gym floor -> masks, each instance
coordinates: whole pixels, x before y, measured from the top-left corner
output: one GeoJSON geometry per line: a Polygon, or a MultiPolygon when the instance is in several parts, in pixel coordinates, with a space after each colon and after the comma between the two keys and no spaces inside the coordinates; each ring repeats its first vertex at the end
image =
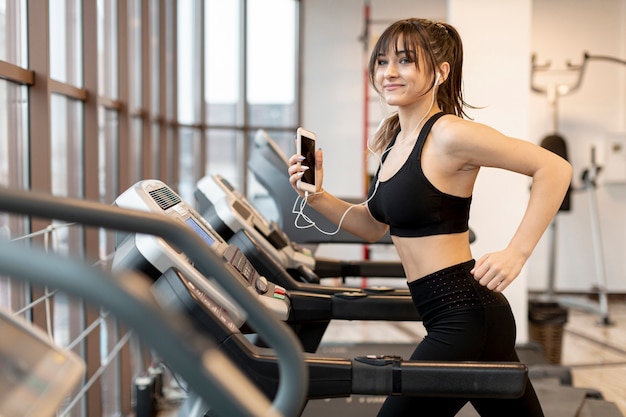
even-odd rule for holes
{"type": "MultiPolygon", "coordinates": [[[[568,309],[568,321],[564,328],[561,364],[571,368],[574,387],[588,388],[600,392],[605,400],[615,403],[625,417],[626,415],[626,344],[626,300],[621,299],[610,303],[609,316],[613,324],[609,326],[598,325],[598,316],[582,310],[568,309]]],[[[421,323],[411,322],[381,322],[335,321],[330,324],[322,341],[328,352],[335,345],[358,343],[396,343],[400,344],[415,343],[423,337],[425,332],[421,323]]],[[[158,413],[160,417],[177,417],[177,406],[158,413]]],[[[344,357],[339,351],[338,356],[344,357]]]]}
{"type": "Polygon", "coordinates": [[[575,386],[594,388],[601,392],[606,400],[614,402],[626,417],[626,300],[610,302],[609,315],[612,322],[612,326],[604,326],[598,325],[598,316],[578,310],[570,309],[568,322],[565,327],[563,338],[562,364],[571,367],[575,386]]]}

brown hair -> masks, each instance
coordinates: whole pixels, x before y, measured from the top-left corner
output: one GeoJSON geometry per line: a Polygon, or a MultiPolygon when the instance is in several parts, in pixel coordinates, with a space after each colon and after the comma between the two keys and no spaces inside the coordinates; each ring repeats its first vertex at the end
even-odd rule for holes
{"type": "MultiPolygon", "coordinates": [[[[463,107],[474,108],[463,101],[462,88],[462,75],[463,53],[462,41],[456,29],[447,23],[437,22],[425,19],[413,18],[398,21],[389,26],[378,39],[373,49],[369,62],[369,80],[379,94],[381,93],[377,88],[374,81],[375,74],[378,67],[378,60],[379,54],[386,54],[391,44],[396,52],[400,49],[406,51],[419,70],[421,64],[425,66],[425,71],[432,74],[432,81],[434,85],[435,74],[442,63],[448,62],[450,66],[450,71],[446,80],[442,82],[437,93],[437,102],[444,113],[456,115],[460,117],[467,117],[463,107]],[[401,37],[402,45],[397,44],[401,37]]],[[[389,142],[392,136],[400,127],[397,113],[386,120],[376,134],[373,141],[373,148],[375,152],[381,152],[389,142]]]]}

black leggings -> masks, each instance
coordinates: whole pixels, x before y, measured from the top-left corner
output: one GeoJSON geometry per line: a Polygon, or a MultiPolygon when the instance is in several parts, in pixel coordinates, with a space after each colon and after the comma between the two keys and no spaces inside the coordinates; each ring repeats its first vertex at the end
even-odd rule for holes
{"type": "MultiPolygon", "coordinates": [[[[409,283],[409,288],[414,302],[422,318],[427,334],[411,355],[411,360],[458,361],[519,361],[515,348],[516,328],[514,318],[507,300],[501,293],[495,293],[477,283],[470,272],[474,264],[474,260],[450,267],[409,283]]],[[[467,403],[468,399],[462,398],[430,398],[399,396],[389,396],[378,413],[378,417],[427,416],[453,416],[467,403]]],[[[469,400],[481,416],[507,416],[542,417],[543,413],[535,392],[529,380],[522,398],[515,399],[475,399],[469,400]]]]}

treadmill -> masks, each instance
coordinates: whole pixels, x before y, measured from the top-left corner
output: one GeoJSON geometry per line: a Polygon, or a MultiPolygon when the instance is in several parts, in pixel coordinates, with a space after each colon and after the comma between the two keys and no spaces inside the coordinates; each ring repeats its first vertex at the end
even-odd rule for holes
{"type": "MultiPolygon", "coordinates": [[[[261,271],[263,255],[270,257],[289,273],[287,277],[276,277],[275,282],[289,289],[302,289],[301,283],[320,283],[320,278],[329,277],[367,276],[404,277],[404,271],[400,262],[390,261],[344,261],[336,259],[315,257],[310,252],[293,242],[289,238],[275,222],[270,222],[239,192],[220,174],[201,178],[194,193],[197,201],[200,213],[222,237],[237,245],[255,265],[261,271]],[[250,237],[261,249],[260,253],[253,250],[253,244],[246,241],[244,235],[250,237]]],[[[395,290],[390,287],[378,286],[364,289],[368,292],[409,294],[407,290],[395,290]]],[[[315,292],[331,293],[347,290],[339,288],[322,288],[308,285],[306,289],[315,292]]],[[[272,274],[267,270],[262,270],[263,274],[272,274]]]]}
{"type": "MultiPolygon", "coordinates": [[[[163,309],[156,302],[146,277],[134,271],[119,271],[112,275],[76,259],[50,254],[41,249],[27,248],[8,242],[0,242],[0,274],[18,278],[39,286],[49,286],[109,310],[137,334],[149,346],[157,351],[172,370],[185,380],[188,388],[212,406],[218,416],[274,417],[291,416],[302,410],[307,389],[307,370],[299,343],[292,333],[249,294],[247,288],[226,276],[220,259],[204,245],[198,236],[187,226],[161,215],[118,208],[91,201],[57,197],[35,192],[0,187],[0,209],[13,213],[47,218],[136,233],[150,233],[176,243],[196,264],[200,270],[209,273],[229,291],[229,295],[243,305],[256,329],[267,338],[278,354],[280,379],[273,403],[243,374],[221,350],[217,349],[206,332],[198,332],[194,322],[182,313],[163,309]]],[[[48,411],[67,389],[82,373],[82,366],[65,352],[49,345],[46,336],[43,344],[25,340],[20,329],[10,324],[1,324],[4,343],[0,343],[3,359],[0,363],[0,381],[5,377],[10,385],[0,390],[0,402],[7,400],[11,408],[0,407],[4,417],[41,416],[29,406],[38,404],[37,395],[43,394],[45,401],[42,405],[48,411]],[[25,375],[26,391],[10,389],[19,384],[25,375]],[[10,362],[13,357],[20,359],[16,364],[10,362]],[[16,410],[14,400],[20,401],[16,410]]]]}
{"type": "MultiPolygon", "coordinates": [[[[354,394],[373,395],[410,395],[514,398],[522,394],[527,378],[527,366],[520,363],[502,363],[449,362],[443,363],[404,361],[401,357],[373,354],[352,359],[320,356],[310,352],[304,356],[309,375],[307,399],[348,397],[354,394]]],[[[270,398],[275,394],[279,375],[276,355],[273,350],[253,343],[248,336],[255,331],[247,328],[246,314],[218,285],[202,287],[192,285],[185,275],[192,270],[178,261],[190,263],[183,252],[171,248],[179,255],[163,261],[164,256],[154,255],[166,242],[148,245],[136,236],[128,235],[115,253],[113,269],[141,268],[153,278],[152,291],[163,306],[182,312],[213,337],[222,351],[270,398]]],[[[275,314],[281,314],[288,324],[312,322],[334,318],[335,305],[352,305],[358,310],[377,310],[368,304],[379,296],[369,296],[352,299],[339,296],[285,291],[258,274],[237,248],[221,239],[200,216],[163,183],[155,180],[146,180],[138,183],[116,199],[116,206],[142,210],[157,211],[190,227],[217,253],[221,254],[224,269],[219,273],[226,273],[247,286],[248,290],[275,314]],[[299,309],[303,304],[314,308],[299,309]]],[[[211,415],[210,407],[195,404],[184,408],[187,415],[211,415]]]]}
{"type": "MultiPolygon", "coordinates": [[[[264,257],[265,266],[274,275],[266,276],[259,272],[237,245],[227,242],[212,228],[210,224],[163,182],[156,180],[144,180],[137,183],[119,196],[114,204],[123,208],[153,212],[170,217],[188,226],[197,233],[213,252],[232,268],[234,277],[249,287],[251,293],[279,319],[289,324],[294,329],[306,352],[315,352],[331,320],[360,320],[415,321],[420,319],[410,296],[370,293],[352,288],[332,287],[301,283],[297,289],[288,289],[271,281],[274,276],[286,274],[285,270],[270,257],[264,257]],[[315,292],[309,289],[324,288],[328,290],[315,292]]],[[[112,269],[117,270],[124,269],[139,270],[155,280],[167,271],[173,268],[179,271],[187,290],[206,299],[209,304],[223,312],[236,327],[246,329],[246,316],[233,300],[229,299],[221,287],[211,279],[203,276],[182,252],[161,238],[144,234],[127,234],[119,243],[112,262],[112,269]]],[[[254,253],[263,254],[262,248],[254,247],[254,253]]],[[[241,231],[234,236],[245,237],[245,231],[241,231]]],[[[249,245],[253,245],[253,240],[245,238],[249,245]]]]}

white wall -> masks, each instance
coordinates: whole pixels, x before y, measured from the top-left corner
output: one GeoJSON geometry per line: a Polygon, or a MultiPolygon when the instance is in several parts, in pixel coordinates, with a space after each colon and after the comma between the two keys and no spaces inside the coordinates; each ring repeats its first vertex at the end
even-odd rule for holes
{"type": "MultiPolygon", "coordinates": [[[[537,73],[536,84],[544,86],[555,83],[572,86],[574,77],[565,70],[567,62],[581,64],[584,52],[594,55],[607,55],[626,59],[626,0],[604,0],[600,2],[590,2],[583,0],[542,0],[534,2],[532,20],[532,49],[536,54],[538,63],[551,62],[552,71],[546,74],[537,73]]],[[[618,135],[626,140],[626,67],[610,63],[590,61],[580,88],[558,100],[559,134],[567,140],[569,158],[574,168],[574,187],[581,187],[581,173],[590,166],[591,146],[595,147],[598,163],[603,166],[607,161],[607,135],[618,135]]],[[[595,261],[591,236],[589,201],[590,192],[580,191],[572,195],[572,210],[558,215],[557,222],[556,291],[588,291],[595,283],[595,261]]],[[[601,171],[596,192],[602,239],[603,259],[609,291],[623,293],[626,289],[626,184],[605,184],[611,166],[606,166],[607,170],[601,171]]],[[[552,131],[551,113],[546,95],[533,93],[531,100],[531,137],[538,142],[552,131]]],[[[545,236],[529,264],[531,289],[546,289],[549,260],[548,256],[549,236],[545,236]]]]}
{"type": "MultiPolygon", "coordinates": [[[[475,121],[487,124],[508,135],[524,139],[528,138],[529,98],[530,94],[527,82],[529,75],[529,65],[531,0],[516,0],[504,2],[493,0],[448,0],[448,21],[458,29],[464,43],[464,89],[466,102],[483,108],[468,112],[475,121]]],[[[501,170],[482,168],[476,183],[469,223],[478,236],[472,248],[474,256],[478,258],[485,253],[502,249],[508,244],[520,221],[528,200],[529,178],[501,170]]],[[[520,275],[504,292],[511,304],[518,324],[518,342],[525,342],[527,338],[527,268],[524,268],[520,275]]]]}

